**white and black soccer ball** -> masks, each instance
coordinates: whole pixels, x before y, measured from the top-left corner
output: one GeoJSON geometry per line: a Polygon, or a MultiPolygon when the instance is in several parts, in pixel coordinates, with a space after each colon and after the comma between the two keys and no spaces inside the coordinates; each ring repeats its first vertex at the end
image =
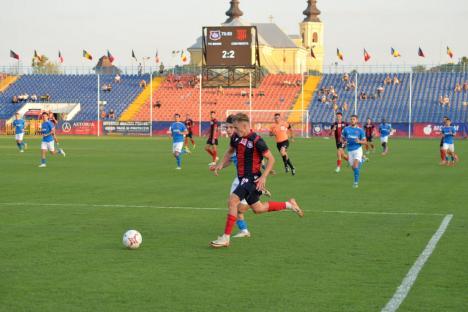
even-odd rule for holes
{"type": "Polygon", "coordinates": [[[123,245],[128,248],[131,249],[135,249],[139,248],[142,242],[142,236],[139,231],[133,230],[129,230],[123,234],[123,245]]]}

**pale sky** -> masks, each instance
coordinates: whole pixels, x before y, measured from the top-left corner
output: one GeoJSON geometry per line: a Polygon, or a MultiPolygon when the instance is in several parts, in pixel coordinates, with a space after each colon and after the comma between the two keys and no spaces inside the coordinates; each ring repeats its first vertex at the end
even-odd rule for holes
{"type": "MultiPolygon", "coordinates": [[[[3,2],[0,21],[0,66],[16,64],[9,56],[10,48],[20,55],[24,64],[29,65],[34,49],[56,61],[59,48],[68,66],[89,66],[94,64],[82,58],[81,53],[84,48],[97,59],[109,49],[115,57],[116,66],[136,65],[131,56],[131,49],[135,50],[137,57],[151,56],[153,62],[156,49],[167,67],[177,62],[171,56],[171,50],[187,49],[201,33],[201,26],[218,25],[226,19],[225,12],[229,7],[229,0],[142,0],[136,1],[112,0],[81,0],[77,1],[57,0],[15,0],[3,2]]],[[[468,0],[318,0],[317,6],[322,12],[321,17],[325,27],[326,65],[336,61],[336,47],[344,52],[345,64],[363,64],[362,51],[365,47],[372,56],[371,64],[425,64],[447,62],[446,46],[450,46],[455,54],[455,60],[464,55],[468,55],[468,0]],[[391,59],[389,50],[391,46],[399,50],[402,55],[401,59],[391,59]],[[420,45],[428,57],[423,60],[417,56],[417,50],[420,45]]],[[[298,24],[304,17],[301,12],[307,7],[306,0],[240,0],[240,6],[244,13],[243,19],[252,22],[268,22],[270,14],[276,23],[289,34],[299,34],[298,24]]]]}

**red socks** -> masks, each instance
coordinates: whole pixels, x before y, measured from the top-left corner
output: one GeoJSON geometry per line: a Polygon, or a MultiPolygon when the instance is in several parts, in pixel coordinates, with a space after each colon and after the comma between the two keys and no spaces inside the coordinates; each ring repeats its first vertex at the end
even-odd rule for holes
{"type": "Polygon", "coordinates": [[[215,163],[217,156],[217,151],[215,150],[216,151],[212,151],[213,162],[214,161],[215,163]]]}
{"type": "Polygon", "coordinates": [[[442,161],[445,161],[446,157],[446,154],[444,150],[442,148],[440,151],[440,156],[442,161]]]}
{"type": "Polygon", "coordinates": [[[270,202],[268,203],[269,205],[268,212],[278,211],[286,209],[286,203],[284,202],[270,202]]]}
{"type": "Polygon", "coordinates": [[[339,168],[340,166],[341,168],[342,162],[341,160],[337,160],[337,165],[339,168]]]}
{"type": "Polygon", "coordinates": [[[227,235],[231,235],[233,228],[234,225],[237,219],[237,217],[229,214],[227,216],[225,228],[224,234],[227,235]]]}
{"type": "Polygon", "coordinates": [[[207,153],[211,155],[213,158],[213,151],[212,153],[211,149],[207,148],[205,149],[207,153]]]}

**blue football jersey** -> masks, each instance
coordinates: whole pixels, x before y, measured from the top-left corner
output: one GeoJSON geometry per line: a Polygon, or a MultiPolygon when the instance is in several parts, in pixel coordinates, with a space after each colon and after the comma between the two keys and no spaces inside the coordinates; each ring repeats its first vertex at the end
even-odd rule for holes
{"type": "Polygon", "coordinates": [[[41,128],[41,133],[43,134],[43,138],[42,141],[45,142],[52,142],[54,139],[51,133],[54,128],[55,128],[54,124],[50,121],[45,121],[47,122],[43,122],[41,128]]]}
{"type": "Polygon", "coordinates": [[[172,134],[173,143],[179,143],[184,142],[184,134],[181,134],[185,131],[187,131],[187,129],[185,125],[181,122],[175,122],[170,126],[171,136],[172,134]]]}
{"type": "Polygon", "coordinates": [[[441,130],[441,131],[443,135],[443,143],[449,144],[453,144],[454,142],[454,137],[456,133],[456,128],[453,126],[444,126],[441,130]]]}
{"type": "Polygon", "coordinates": [[[353,151],[358,149],[361,148],[361,144],[356,142],[356,140],[362,140],[366,137],[365,136],[364,130],[356,126],[357,127],[348,126],[343,129],[342,134],[343,139],[346,141],[347,149],[349,151],[353,151]]]}
{"type": "Polygon", "coordinates": [[[379,129],[381,137],[386,137],[390,135],[392,129],[391,124],[387,123],[383,123],[379,125],[379,129]]]}
{"type": "Polygon", "coordinates": [[[19,120],[14,120],[13,123],[12,123],[15,128],[15,132],[16,134],[20,134],[24,133],[25,121],[22,119],[17,119],[19,120]]]}

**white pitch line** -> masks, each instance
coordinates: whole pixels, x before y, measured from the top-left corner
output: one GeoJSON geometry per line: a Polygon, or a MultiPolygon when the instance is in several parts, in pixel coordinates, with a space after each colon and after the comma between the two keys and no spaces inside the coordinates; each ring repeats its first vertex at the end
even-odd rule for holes
{"type": "MultiPolygon", "coordinates": [[[[0,203],[0,206],[43,206],[52,207],[56,206],[71,207],[75,206],[82,207],[107,208],[141,208],[164,209],[196,210],[226,210],[226,207],[222,208],[218,207],[201,207],[179,206],[166,206],[144,205],[136,205],[114,204],[94,204],[72,203],[27,203],[18,202],[14,203],[0,203]]],[[[404,212],[382,212],[362,211],[322,210],[324,211],[316,210],[304,210],[305,212],[318,213],[350,214],[382,215],[393,215],[424,216],[443,216],[446,214],[432,213],[404,212]]]]}
{"type": "Polygon", "coordinates": [[[445,216],[437,231],[435,233],[430,240],[423,251],[420,255],[407,274],[393,296],[390,300],[382,310],[382,312],[394,312],[398,309],[401,304],[405,299],[412,287],[418,276],[418,275],[428,259],[436,247],[438,242],[441,238],[445,232],[453,216],[450,214],[445,216]]]}

